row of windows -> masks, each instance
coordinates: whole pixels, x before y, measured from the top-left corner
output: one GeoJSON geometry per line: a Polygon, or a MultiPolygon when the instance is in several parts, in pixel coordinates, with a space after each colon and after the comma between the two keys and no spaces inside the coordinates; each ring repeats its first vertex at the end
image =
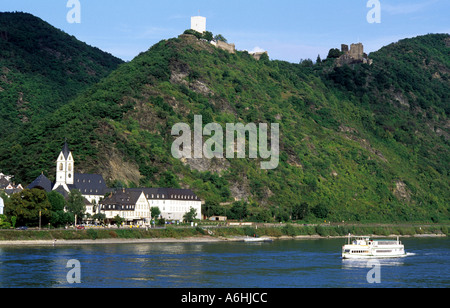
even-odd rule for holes
{"type": "MultiPolygon", "coordinates": [[[[177,195],[171,194],[170,197],[172,199],[177,199],[194,200],[198,200],[198,198],[197,196],[189,195],[177,195]]],[[[160,195],[161,197],[161,199],[165,199],[165,195],[163,194],[156,194],[156,199],[160,199],[160,195]]],[[[151,195],[148,194],[146,195],[147,199],[150,199],[150,195],[151,197],[151,199],[155,199],[155,194],[151,194],[151,195]]]]}
{"type": "Polygon", "coordinates": [[[104,205],[100,208],[103,210],[133,210],[134,212],[135,207],[132,205],[104,205]]]}
{"type": "Polygon", "coordinates": [[[369,253],[369,251],[365,250],[352,250],[351,253],[360,254],[365,253],[369,253]]]}
{"type": "MultiPolygon", "coordinates": [[[[91,181],[89,178],[86,182],[86,179],[83,179],[81,182],[84,183],[88,182],[86,183],[91,183],[91,181]]],[[[77,183],[80,183],[80,180],[81,179],[77,179],[77,183]]],[[[101,180],[98,181],[100,185],[102,182],[101,180]]],[[[92,182],[94,182],[93,180],[92,182]]]]}

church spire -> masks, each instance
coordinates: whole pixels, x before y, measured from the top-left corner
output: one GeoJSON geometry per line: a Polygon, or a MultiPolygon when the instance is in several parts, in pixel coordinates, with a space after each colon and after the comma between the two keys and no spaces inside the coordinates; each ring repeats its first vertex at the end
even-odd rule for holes
{"type": "Polygon", "coordinates": [[[70,153],[70,150],[67,142],[67,138],[65,138],[65,142],[61,152],[63,153],[65,159],[67,160],[70,153]]]}

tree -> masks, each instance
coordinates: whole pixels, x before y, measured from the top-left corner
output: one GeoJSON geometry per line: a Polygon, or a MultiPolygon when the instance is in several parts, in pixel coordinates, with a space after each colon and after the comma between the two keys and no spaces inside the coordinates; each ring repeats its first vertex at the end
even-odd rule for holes
{"type": "Polygon", "coordinates": [[[51,225],[56,228],[62,227],[73,223],[74,222],[74,218],[75,216],[71,213],[70,213],[63,211],[53,211],[52,214],[50,221],[51,225]]]}
{"type": "Polygon", "coordinates": [[[120,227],[124,221],[124,219],[118,215],[117,215],[113,218],[114,224],[116,224],[117,227],[120,227]]]}
{"type": "Polygon", "coordinates": [[[185,215],[183,217],[184,221],[189,222],[193,222],[196,218],[197,214],[197,210],[191,207],[189,212],[185,213],[185,215]]]}
{"type": "Polygon", "coordinates": [[[151,212],[151,216],[154,220],[155,219],[160,216],[161,212],[159,208],[160,207],[151,207],[150,212],[151,212]]]}
{"type": "Polygon", "coordinates": [[[313,214],[318,218],[323,219],[327,218],[329,211],[326,205],[322,203],[321,203],[317,205],[312,209],[313,214]]]}
{"type": "Polygon", "coordinates": [[[95,221],[97,220],[103,224],[106,219],[106,215],[102,213],[96,213],[98,214],[94,214],[92,218],[93,218],[94,222],[95,221]]]}
{"type": "Polygon", "coordinates": [[[52,192],[47,193],[47,197],[49,201],[52,206],[52,211],[55,212],[60,211],[64,211],[64,209],[66,205],[66,201],[63,196],[59,193],[55,191],[50,191],[52,192]]]}
{"type": "Polygon", "coordinates": [[[205,31],[203,34],[203,39],[207,40],[209,42],[213,40],[214,38],[212,32],[208,31],[205,31]]]}
{"type": "Polygon", "coordinates": [[[331,48],[333,49],[330,49],[328,54],[327,59],[334,58],[339,58],[342,54],[342,53],[339,49],[335,48],[331,48]]]}
{"type": "Polygon", "coordinates": [[[7,203],[5,207],[5,214],[9,217],[16,216],[18,225],[37,226],[39,223],[39,215],[41,215],[41,220],[44,225],[50,220],[51,214],[51,205],[48,199],[45,191],[38,189],[34,189],[30,190],[26,189],[18,193],[12,195],[10,200],[7,203]]]}
{"type": "Polygon", "coordinates": [[[12,216],[11,219],[12,228],[15,228],[17,221],[17,217],[16,216],[12,216]]]}
{"type": "Polygon", "coordinates": [[[203,34],[199,32],[192,29],[187,29],[189,30],[185,30],[184,33],[184,34],[188,34],[196,36],[199,40],[200,39],[203,37],[203,34]]]}
{"type": "Polygon", "coordinates": [[[223,216],[225,215],[225,211],[223,207],[221,207],[218,201],[214,200],[208,200],[202,206],[202,212],[206,217],[219,216],[223,216]]]}
{"type": "Polygon", "coordinates": [[[317,57],[316,62],[318,64],[322,62],[320,55],[320,53],[317,57]]]}
{"type": "Polygon", "coordinates": [[[0,215],[0,229],[7,229],[11,228],[11,224],[9,223],[7,218],[6,215],[0,215]]]}
{"type": "Polygon", "coordinates": [[[228,216],[229,219],[238,220],[242,220],[247,218],[248,214],[248,206],[247,202],[241,201],[236,201],[238,202],[234,202],[230,212],[232,213],[229,215],[228,216]]]}
{"type": "Polygon", "coordinates": [[[162,173],[158,182],[159,186],[162,187],[180,188],[177,177],[174,175],[172,171],[168,170],[167,170],[162,173]]]}
{"type": "Polygon", "coordinates": [[[295,220],[303,220],[309,213],[309,207],[308,203],[304,202],[303,203],[294,205],[293,211],[292,214],[292,218],[295,220]]]}
{"type": "Polygon", "coordinates": [[[221,41],[227,43],[227,40],[223,35],[219,34],[215,36],[214,35],[214,40],[217,41],[221,41]]]}
{"type": "Polygon", "coordinates": [[[69,194],[66,207],[67,212],[77,216],[77,220],[82,218],[86,210],[85,201],[84,203],[84,198],[79,190],[73,189],[69,194]]]}

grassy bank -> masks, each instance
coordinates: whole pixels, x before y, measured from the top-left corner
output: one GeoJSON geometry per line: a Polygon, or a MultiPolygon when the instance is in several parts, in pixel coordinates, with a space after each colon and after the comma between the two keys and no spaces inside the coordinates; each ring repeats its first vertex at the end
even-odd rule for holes
{"type": "Polygon", "coordinates": [[[287,224],[286,225],[280,226],[260,227],[256,228],[252,227],[234,228],[219,229],[216,233],[221,236],[244,235],[253,236],[251,235],[276,237],[289,236],[293,237],[298,236],[320,236],[324,237],[345,236],[350,233],[356,235],[365,235],[388,236],[392,235],[407,236],[430,234],[443,234],[448,235],[448,225],[418,226],[347,226],[330,226],[326,225],[308,226],[302,226],[287,224]]]}
{"type": "Polygon", "coordinates": [[[172,238],[178,239],[192,237],[198,237],[208,235],[214,237],[257,236],[267,236],[276,238],[288,236],[320,236],[324,237],[335,236],[345,236],[350,233],[352,234],[386,236],[392,235],[407,236],[430,234],[443,234],[448,235],[448,225],[414,226],[329,226],[324,225],[312,226],[303,226],[287,224],[282,226],[266,226],[252,227],[248,226],[244,227],[232,227],[210,228],[209,231],[200,227],[194,228],[179,228],[169,227],[165,229],[98,229],[76,230],[28,230],[24,231],[6,230],[0,232],[0,241],[25,241],[74,240],[129,239],[149,239],[172,238]]]}

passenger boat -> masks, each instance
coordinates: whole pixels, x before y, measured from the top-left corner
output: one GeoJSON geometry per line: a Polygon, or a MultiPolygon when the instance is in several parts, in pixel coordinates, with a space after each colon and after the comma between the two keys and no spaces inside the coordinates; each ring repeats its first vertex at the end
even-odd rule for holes
{"type": "Polygon", "coordinates": [[[404,245],[400,242],[398,236],[396,240],[376,239],[372,239],[367,236],[356,236],[352,237],[349,233],[348,243],[342,247],[342,258],[345,259],[377,258],[392,258],[405,257],[406,255],[404,245]]]}

